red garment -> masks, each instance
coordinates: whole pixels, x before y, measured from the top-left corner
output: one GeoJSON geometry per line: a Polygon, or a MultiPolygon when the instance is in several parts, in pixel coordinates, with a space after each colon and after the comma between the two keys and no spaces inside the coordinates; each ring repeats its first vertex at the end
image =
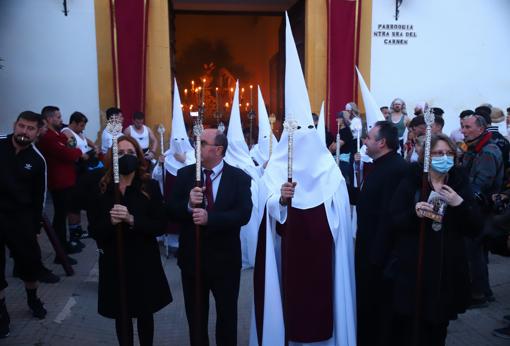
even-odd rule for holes
{"type": "Polygon", "coordinates": [[[47,165],[47,182],[49,190],[58,190],[74,186],[76,181],[76,162],[82,155],[81,149],[67,147],[67,137],[63,134],[50,129],[49,128],[45,135],[41,137],[38,143],[38,146],[45,158],[47,165]]]}
{"type": "Polygon", "coordinates": [[[285,225],[277,224],[277,228],[282,234],[282,280],[284,318],[287,338],[291,341],[309,343],[323,341],[332,337],[334,316],[333,308],[334,284],[333,276],[334,242],[329,226],[324,204],[305,210],[293,208],[288,208],[288,215],[285,225]]]}

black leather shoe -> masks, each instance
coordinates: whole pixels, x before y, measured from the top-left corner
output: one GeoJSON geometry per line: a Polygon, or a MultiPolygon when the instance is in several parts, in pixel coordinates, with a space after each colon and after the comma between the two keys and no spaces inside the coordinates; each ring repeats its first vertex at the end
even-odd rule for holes
{"type": "Polygon", "coordinates": [[[471,302],[468,308],[466,309],[476,309],[488,307],[488,305],[489,305],[487,300],[484,296],[483,298],[471,298],[471,302]]]}
{"type": "Polygon", "coordinates": [[[0,306],[0,338],[4,338],[8,336],[9,336],[10,330],[9,326],[10,324],[10,317],[6,308],[5,303],[1,303],[0,306]]]}
{"type": "MultiPolygon", "coordinates": [[[[77,260],[71,257],[67,256],[67,259],[70,265],[76,265],[78,263],[77,260]]],[[[62,264],[62,263],[58,257],[55,257],[54,262],[56,264],[62,264]]]]}
{"type": "Polygon", "coordinates": [[[69,254],[73,254],[80,253],[82,250],[82,248],[77,242],[73,241],[69,241],[66,246],[66,252],[69,254]]]}
{"type": "Polygon", "coordinates": [[[48,269],[43,267],[43,268],[38,274],[37,279],[39,282],[52,284],[55,283],[59,282],[60,280],[59,276],[56,275],[52,273],[52,271],[48,269]]]}
{"type": "Polygon", "coordinates": [[[44,307],[42,301],[38,298],[36,299],[28,302],[29,308],[31,309],[33,316],[40,319],[44,319],[47,313],[47,311],[44,307]]]}

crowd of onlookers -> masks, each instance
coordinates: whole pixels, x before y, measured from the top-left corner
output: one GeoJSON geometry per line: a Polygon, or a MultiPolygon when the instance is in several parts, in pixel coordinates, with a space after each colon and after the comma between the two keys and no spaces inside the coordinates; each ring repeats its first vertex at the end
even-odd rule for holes
{"type": "MultiPolygon", "coordinates": [[[[326,132],[325,145],[335,158],[347,185],[351,205],[358,205],[362,217],[367,195],[373,193],[376,200],[383,195],[371,186],[362,192],[365,181],[380,179],[395,179],[394,191],[387,191],[388,214],[395,236],[388,248],[390,253],[379,268],[356,272],[358,283],[358,330],[368,331],[373,323],[364,314],[374,308],[368,304],[370,297],[363,301],[365,285],[381,284],[380,291],[389,295],[397,295],[394,318],[401,326],[410,324],[410,291],[417,289],[412,282],[420,279],[413,264],[419,260],[440,271],[423,270],[424,294],[421,312],[426,317],[420,328],[429,335],[431,344],[445,343],[447,323],[465,308],[483,308],[495,300],[490,284],[488,266],[489,252],[510,257],[510,144],[506,130],[510,112],[485,104],[459,113],[459,128],[448,134],[443,133],[446,115],[440,107],[431,107],[425,102],[418,103],[411,115],[402,99],[397,98],[388,106],[380,109],[386,120],[378,122],[368,132],[358,106],[353,102],[348,103],[343,111],[337,113],[337,128],[326,132]],[[429,181],[422,182],[427,127],[424,115],[433,112],[429,181]],[[400,170],[396,160],[388,171],[403,175],[388,177],[381,173],[381,158],[391,152],[399,153],[399,160],[407,161],[408,168],[400,170]],[[426,233],[424,242],[429,246],[420,259],[419,232],[421,219],[427,219],[428,225],[435,233],[426,233]],[[433,301],[441,308],[434,310],[426,303],[433,301]]],[[[115,200],[111,178],[112,135],[105,127],[99,145],[83,134],[89,119],[80,112],[73,112],[65,126],[58,106],[45,106],[39,114],[27,111],[20,114],[15,124],[13,133],[0,140],[1,165],[0,174],[0,220],[2,253],[7,247],[15,262],[14,274],[25,282],[28,305],[35,317],[44,318],[47,312],[37,294],[38,282],[55,283],[60,279],[43,265],[37,235],[40,231],[47,189],[51,197],[54,214],[49,232],[54,232],[58,240],[54,263],[73,265],[78,262],[72,255],[81,252],[85,245],[82,239],[93,236],[100,250],[99,313],[115,319],[119,341],[124,338],[122,321],[119,316],[122,306],[112,302],[117,293],[112,277],[125,275],[134,292],[142,292],[149,281],[159,290],[153,295],[141,294],[145,301],[128,295],[129,316],[137,318],[141,344],[152,344],[153,327],[152,313],[169,303],[172,298],[160,261],[156,237],[164,234],[168,222],[161,187],[149,178],[156,161],[158,142],[151,129],[144,124],[144,114],[137,111],[119,139],[120,200],[115,200]],[[125,227],[124,250],[129,275],[119,273],[116,261],[118,240],[114,236],[117,225],[125,227]],[[86,211],[90,227],[83,230],[82,211],[86,211]]],[[[223,162],[227,144],[225,135],[213,133],[210,142],[202,141],[203,151],[211,155],[212,161],[223,162]]],[[[193,192],[185,191],[185,202],[178,211],[179,201],[169,207],[172,215],[191,214],[196,225],[208,221],[186,201],[192,201],[193,192]]],[[[0,336],[8,336],[10,321],[5,302],[5,270],[1,270],[0,287],[0,336]]],[[[122,123],[122,111],[113,107],[106,110],[106,121],[115,116],[122,123]]],[[[510,326],[493,331],[496,336],[510,338],[510,326]]],[[[388,333],[404,345],[413,335],[388,333]]],[[[213,184],[215,172],[206,170],[204,181],[213,184]]],[[[378,334],[374,333],[358,344],[370,344],[378,334]]],[[[189,287],[194,280],[183,273],[183,282],[189,287]]],[[[359,244],[365,233],[358,220],[359,244]]],[[[357,243],[356,256],[367,250],[357,243]]],[[[129,323],[128,336],[132,340],[133,330],[129,323]]],[[[209,197],[200,193],[200,200],[209,197]]],[[[0,255],[5,268],[4,253],[0,255]]],[[[314,114],[316,126],[319,117],[314,114]]],[[[374,321],[382,322],[377,315],[374,321]]]]}

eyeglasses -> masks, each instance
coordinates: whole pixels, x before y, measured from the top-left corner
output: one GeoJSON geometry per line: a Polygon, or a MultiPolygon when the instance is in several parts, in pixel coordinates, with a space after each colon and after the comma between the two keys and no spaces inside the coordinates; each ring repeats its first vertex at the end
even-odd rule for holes
{"type": "Polygon", "coordinates": [[[445,155],[448,156],[453,157],[455,156],[455,152],[451,151],[431,151],[431,153],[430,153],[432,157],[440,157],[445,155]]]}

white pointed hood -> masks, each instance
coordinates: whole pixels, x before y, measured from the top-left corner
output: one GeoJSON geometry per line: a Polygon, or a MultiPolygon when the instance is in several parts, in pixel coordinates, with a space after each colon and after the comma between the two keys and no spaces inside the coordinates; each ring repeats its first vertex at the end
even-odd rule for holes
{"type": "MultiPolygon", "coordinates": [[[[285,91],[285,118],[297,120],[298,128],[294,133],[293,168],[293,181],[297,182],[294,198],[292,202],[293,207],[301,209],[307,209],[315,207],[330,199],[338,190],[344,179],[333,158],[325,146],[314,126],[309,99],[302,71],[287,14],[286,17],[286,46],[285,91]]],[[[287,179],[288,143],[288,133],[285,128],[279,143],[274,149],[272,156],[262,178],[268,189],[273,193],[279,194],[281,186],[287,179]]]]}
{"type": "Polygon", "coordinates": [[[237,81],[234,96],[232,103],[232,108],[227,133],[228,146],[225,156],[225,160],[228,164],[241,169],[251,176],[254,179],[258,177],[255,165],[251,158],[248,146],[245,140],[241,123],[241,119],[239,105],[239,81],[237,81]]]}
{"type": "Polygon", "coordinates": [[[169,143],[170,147],[165,153],[165,169],[173,175],[177,175],[177,170],[187,165],[195,163],[195,160],[189,152],[194,151],[194,150],[189,141],[184,122],[180,96],[176,80],[174,78],[174,92],[172,125],[170,139],[169,143]],[[184,154],[188,153],[186,162],[182,163],[174,158],[175,153],[184,154]]]}
{"type": "Polygon", "coordinates": [[[361,89],[363,101],[365,106],[366,114],[367,132],[372,128],[377,121],[381,121],[385,120],[383,115],[373,96],[367,86],[358,68],[356,66],[356,71],[358,76],[359,84],[361,89]]]}
{"type": "Polygon", "coordinates": [[[261,91],[260,86],[258,86],[258,140],[256,145],[250,150],[250,154],[255,161],[260,165],[262,165],[269,160],[270,146],[270,137],[272,137],[272,144],[273,148],[276,146],[277,142],[276,138],[273,133],[270,125],[269,118],[261,91]]]}
{"type": "Polygon", "coordinates": [[[324,105],[324,101],[323,101],[321,106],[321,110],[320,110],[317,128],[317,131],[321,140],[325,145],[326,143],[326,133],[325,122],[324,105]]]}

